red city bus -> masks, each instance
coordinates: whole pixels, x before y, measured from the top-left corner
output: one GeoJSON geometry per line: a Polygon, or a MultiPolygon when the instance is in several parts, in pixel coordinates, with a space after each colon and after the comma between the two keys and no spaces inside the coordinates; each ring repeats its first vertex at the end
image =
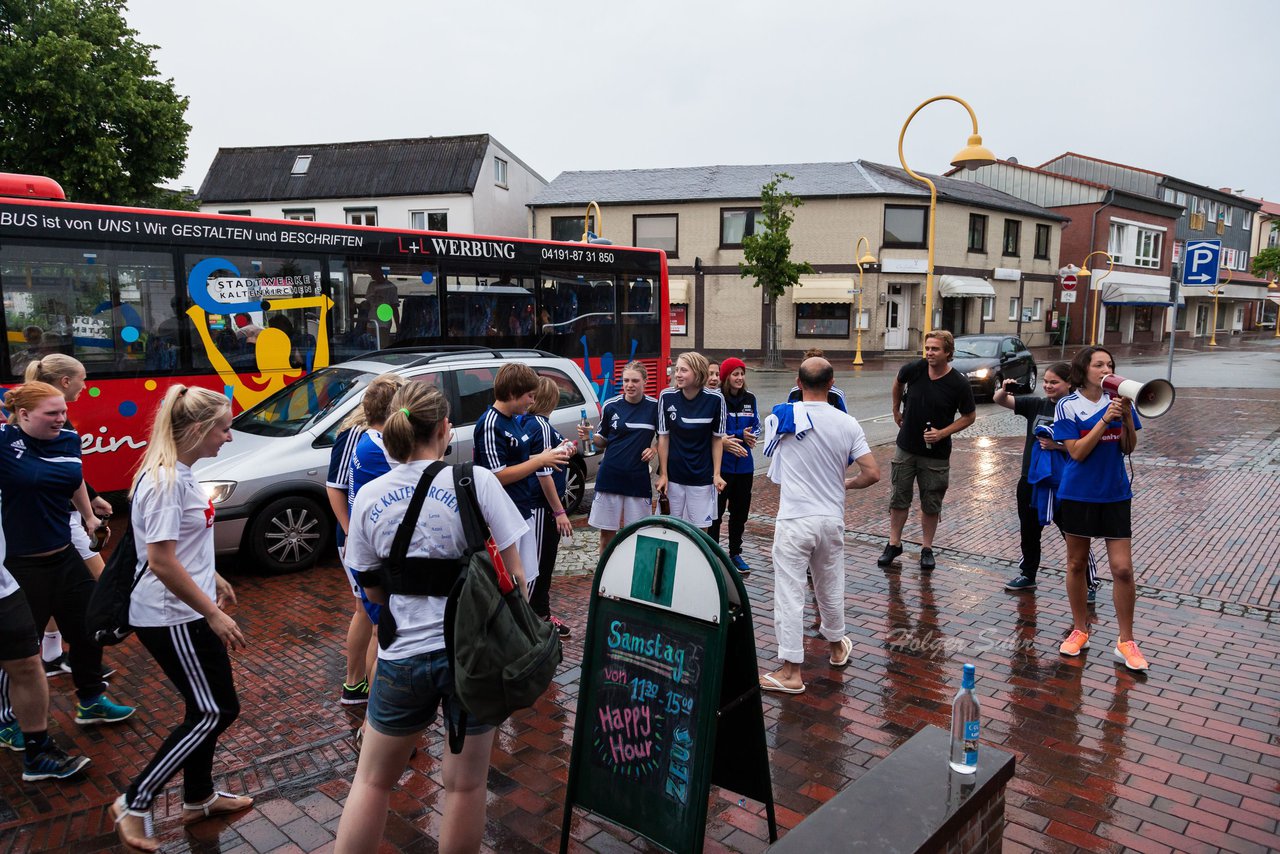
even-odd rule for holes
{"type": "Polygon", "coordinates": [[[385,347],[462,344],[537,348],[572,358],[583,367],[601,402],[619,392],[621,368],[634,358],[647,364],[651,395],[663,384],[670,351],[666,254],[648,249],[67,203],[57,183],[47,178],[0,173],[0,279],[6,346],[0,360],[0,377],[8,386],[21,382],[25,366],[46,353],[63,352],[85,363],[89,385],[69,413],[81,435],[86,477],[100,492],[125,489],[148,436],[151,415],[171,382],[205,386],[229,394],[238,413],[312,370],[385,347]]]}

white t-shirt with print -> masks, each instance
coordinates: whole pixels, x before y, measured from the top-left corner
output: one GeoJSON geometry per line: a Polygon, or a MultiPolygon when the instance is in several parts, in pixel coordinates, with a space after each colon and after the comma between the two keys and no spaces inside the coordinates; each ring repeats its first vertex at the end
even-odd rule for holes
{"type": "MultiPolygon", "coordinates": [[[[144,474],[138,484],[131,506],[131,517],[138,554],[135,572],[147,561],[147,544],[176,541],[176,558],[199,588],[212,600],[216,601],[214,546],[214,508],[207,494],[197,481],[190,467],[178,461],[173,484],[144,474]]],[[[129,612],[129,623],[136,627],[172,626],[200,619],[201,615],[171,592],[149,569],[142,576],[132,594],[129,612]]]]}
{"type": "Polygon", "coordinates": [[[845,497],[844,479],[851,461],[871,452],[863,430],[856,419],[825,402],[806,401],[801,404],[812,425],[801,438],[791,435],[783,436],[774,452],[774,462],[770,470],[770,477],[781,486],[776,519],[832,517],[843,520],[845,497]]]}
{"type": "MultiPolygon", "coordinates": [[[[345,556],[346,565],[354,571],[374,571],[390,553],[397,530],[407,510],[414,489],[430,461],[415,461],[403,464],[363,486],[353,506],[345,556]]],[[[442,558],[461,557],[466,545],[457,499],[454,491],[452,467],[446,467],[432,481],[407,552],[408,557],[442,558]]],[[[396,639],[388,649],[378,648],[379,659],[395,660],[444,649],[443,628],[446,597],[392,594],[388,603],[397,625],[396,639]]],[[[529,529],[524,519],[493,473],[476,465],[474,475],[477,498],[498,550],[503,550],[515,543],[529,529]]]]}
{"type": "Polygon", "coordinates": [[[19,588],[18,584],[4,566],[4,560],[7,553],[5,540],[2,526],[0,526],[0,599],[6,598],[16,592],[19,588]]]}

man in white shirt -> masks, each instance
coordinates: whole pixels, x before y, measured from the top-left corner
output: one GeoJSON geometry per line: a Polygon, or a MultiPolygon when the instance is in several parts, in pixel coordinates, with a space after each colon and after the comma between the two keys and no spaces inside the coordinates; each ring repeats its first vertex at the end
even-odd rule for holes
{"type": "Polygon", "coordinates": [[[827,403],[834,376],[833,368],[825,358],[813,357],[802,362],[798,378],[802,400],[790,404],[792,418],[769,415],[766,434],[780,433],[773,447],[769,477],[781,487],[772,556],[775,569],[774,622],[781,669],[760,676],[762,690],[792,694],[802,693],[803,630],[806,572],[812,575],[821,624],[819,633],[831,646],[830,665],[840,667],[848,665],[853,643],[845,634],[844,599],[844,491],[869,487],[880,479],[880,470],[857,420],[827,403]],[[856,477],[845,477],[852,462],[860,469],[856,477]]]}

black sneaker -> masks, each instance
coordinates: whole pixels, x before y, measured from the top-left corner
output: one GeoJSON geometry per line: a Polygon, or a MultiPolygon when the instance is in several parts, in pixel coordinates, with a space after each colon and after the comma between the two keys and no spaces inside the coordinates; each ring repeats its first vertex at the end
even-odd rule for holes
{"type": "Polygon", "coordinates": [[[571,636],[572,632],[569,626],[554,616],[549,616],[547,619],[555,628],[560,638],[568,638],[571,636]]]}
{"type": "Polygon", "coordinates": [[[930,547],[925,547],[921,549],[919,561],[920,569],[925,572],[930,572],[936,567],[936,563],[933,551],[930,547]]]}
{"type": "Polygon", "coordinates": [[[1013,592],[1034,590],[1037,586],[1036,581],[1024,575],[1019,575],[1004,585],[1004,590],[1013,592]]]}
{"type": "Polygon", "coordinates": [[[893,563],[903,552],[902,545],[887,544],[882,554],[877,561],[877,565],[881,567],[886,567],[893,563]]]}
{"type": "Polygon", "coordinates": [[[46,677],[51,678],[58,675],[67,674],[71,673],[71,669],[67,659],[67,655],[64,651],[56,659],[43,661],[44,670],[46,677]]]}
{"type": "Polygon", "coordinates": [[[48,779],[65,779],[77,773],[90,763],[90,758],[85,756],[70,756],[57,745],[52,739],[48,739],[43,747],[37,750],[33,748],[26,751],[22,776],[24,781],[36,781],[48,779]]]}
{"type": "Polygon", "coordinates": [[[341,693],[340,704],[347,705],[356,705],[365,704],[369,702],[370,687],[367,680],[362,680],[354,686],[343,683],[341,693]]]}

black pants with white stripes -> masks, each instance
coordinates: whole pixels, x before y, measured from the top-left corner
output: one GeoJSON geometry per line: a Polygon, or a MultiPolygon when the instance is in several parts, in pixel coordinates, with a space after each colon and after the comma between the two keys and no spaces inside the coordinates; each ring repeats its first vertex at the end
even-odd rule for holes
{"type": "Polygon", "coordinates": [[[146,810],[178,770],[183,771],[184,801],[190,804],[203,803],[213,795],[212,767],[217,738],[238,716],[240,707],[233,682],[230,661],[226,648],[204,618],[174,626],[137,628],[136,634],[183,697],[186,705],[185,717],[164,742],[155,756],[128,790],[127,801],[129,809],[146,810]]]}
{"type": "Polygon", "coordinates": [[[549,509],[539,508],[534,510],[534,516],[528,521],[537,533],[537,541],[539,560],[539,573],[530,595],[530,606],[537,615],[546,618],[550,615],[550,591],[552,576],[554,571],[560,538],[553,513],[549,509]]]}

